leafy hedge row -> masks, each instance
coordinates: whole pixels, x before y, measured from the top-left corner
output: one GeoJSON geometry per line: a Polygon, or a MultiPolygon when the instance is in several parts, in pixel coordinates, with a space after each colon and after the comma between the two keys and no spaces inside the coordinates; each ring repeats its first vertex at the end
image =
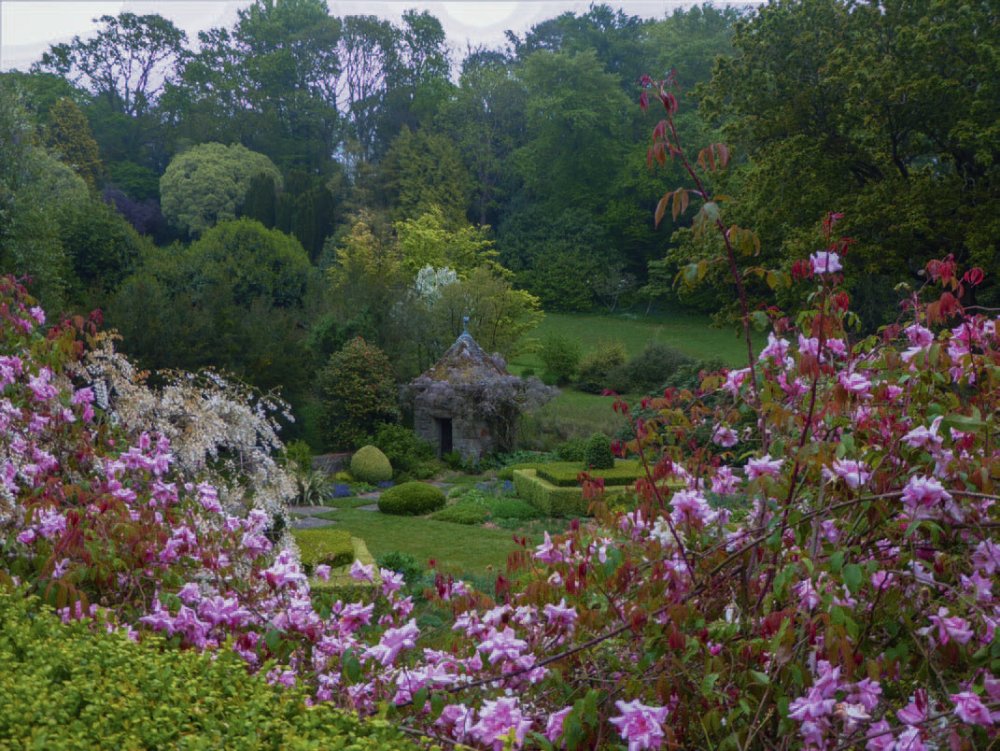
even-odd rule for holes
{"type": "Polygon", "coordinates": [[[351,751],[418,748],[383,721],[365,721],[325,704],[307,708],[299,691],[270,685],[259,675],[248,674],[245,663],[231,650],[222,649],[213,655],[166,649],[159,638],[147,636],[137,645],[121,633],[94,632],[79,624],[63,625],[34,598],[25,598],[19,592],[0,591],[0,735],[2,748],[32,748],[50,751],[105,749],[218,749],[222,748],[351,751]]]}
{"type": "MultiPolygon", "coordinates": [[[[558,486],[540,477],[537,471],[532,469],[514,470],[513,479],[518,496],[527,501],[546,516],[587,516],[591,501],[583,497],[582,487],[564,487],[558,486]]],[[[605,492],[605,498],[627,494],[631,490],[626,486],[607,486],[605,492]]]]}
{"type": "Polygon", "coordinates": [[[444,493],[438,488],[432,485],[415,481],[403,483],[388,489],[380,497],[378,503],[379,510],[383,513],[398,515],[421,515],[435,511],[444,507],[446,500],[444,493]]]}
{"type": "Polygon", "coordinates": [[[644,473],[639,462],[632,460],[618,460],[613,468],[585,470],[579,462],[557,462],[540,465],[536,468],[537,476],[557,486],[564,487],[575,487],[579,485],[578,476],[585,471],[593,478],[603,479],[606,487],[631,485],[644,473]]]}

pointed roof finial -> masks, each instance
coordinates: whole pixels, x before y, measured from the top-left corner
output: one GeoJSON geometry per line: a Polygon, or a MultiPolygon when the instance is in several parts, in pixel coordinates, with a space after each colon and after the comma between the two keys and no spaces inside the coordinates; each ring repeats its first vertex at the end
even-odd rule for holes
{"type": "Polygon", "coordinates": [[[469,329],[468,327],[470,319],[469,315],[464,315],[462,321],[463,319],[463,334],[469,334],[469,329]]]}

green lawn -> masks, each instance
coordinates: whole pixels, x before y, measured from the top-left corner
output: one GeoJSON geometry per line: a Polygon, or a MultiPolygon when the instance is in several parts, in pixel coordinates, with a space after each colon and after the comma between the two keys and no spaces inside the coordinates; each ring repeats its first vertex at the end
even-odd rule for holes
{"type": "Polygon", "coordinates": [[[402,517],[373,512],[346,509],[321,515],[337,522],[337,529],[347,530],[353,535],[364,539],[372,555],[376,558],[393,551],[411,554],[421,564],[426,566],[429,559],[435,559],[443,570],[448,572],[483,574],[490,565],[497,573],[506,570],[507,553],[517,549],[510,531],[485,529],[415,517],[402,517]]]}
{"type": "MultiPolygon", "coordinates": [[[[697,359],[720,358],[731,365],[745,365],[746,353],[744,341],[731,329],[713,328],[708,317],[685,312],[676,312],[644,317],[629,314],[611,315],[547,313],[541,325],[531,333],[532,338],[541,340],[550,334],[558,334],[577,339],[582,345],[585,353],[604,340],[616,340],[623,344],[630,355],[637,354],[652,340],[674,347],[697,359]]],[[[527,353],[514,358],[511,364],[516,371],[530,366],[540,373],[542,365],[536,353],[527,353]]]]}

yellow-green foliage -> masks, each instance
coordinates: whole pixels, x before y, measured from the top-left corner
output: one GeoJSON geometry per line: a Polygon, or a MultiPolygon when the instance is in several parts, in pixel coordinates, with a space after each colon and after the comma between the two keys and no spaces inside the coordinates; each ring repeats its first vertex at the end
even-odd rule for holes
{"type": "Polygon", "coordinates": [[[350,467],[351,474],[358,480],[372,484],[391,480],[393,471],[391,464],[383,452],[375,446],[367,445],[357,451],[352,457],[350,467]]]}
{"type": "Polygon", "coordinates": [[[435,486],[419,482],[406,482],[388,489],[382,493],[378,503],[379,509],[383,513],[399,515],[421,515],[435,511],[444,507],[446,500],[444,492],[435,486]]]}
{"type": "Polygon", "coordinates": [[[268,685],[261,675],[248,674],[245,663],[228,648],[211,655],[167,648],[159,637],[147,636],[137,645],[121,633],[92,632],[82,625],[64,626],[35,599],[13,592],[0,593],[0,748],[44,749],[48,751],[107,749],[182,749],[187,751],[220,749],[314,751],[369,751],[418,748],[385,722],[362,720],[326,705],[306,707],[303,693],[268,685]]]}
{"type": "Polygon", "coordinates": [[[335,567],[350,565],[354,560],[354,548],[350,533],[344,530],[333,528],[322,528],[318,529],[295,530],[293,535],[299,548],[301,562],[307,572],[312,572],[316,566],[321,564],[335,567]]]}
{"type": "Polygon", "coordinates": [[[631,485],[643,474],[643,470],[639,462],[632,460],[618,460],[613,468],[603,469],[585,469],[580,462],[556,462],[540,465],[536,468],[538,477],[558,486],[565,487],[574,487],[579,485],[578,478],[581,472],[586,471],[590,477],[603,479],[606,487],[631,485]]]}
{"type": "MultiPolygon", "coordinates": [[[[514,470],[513,480],[518,496],[531,504],[546,516],[580,516],[587,515],[590,501],[583,498],[582,487],[568,487],[558,486],[538,476],[538,471],[531,469],[514,470]]],[[[626,495],[632,490],[626,486],[612,486],[605,489],[605,498],[626,495]]]]}

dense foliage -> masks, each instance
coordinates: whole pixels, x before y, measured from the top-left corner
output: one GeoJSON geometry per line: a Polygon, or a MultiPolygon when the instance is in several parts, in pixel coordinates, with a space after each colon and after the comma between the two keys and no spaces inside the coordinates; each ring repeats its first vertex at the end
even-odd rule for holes
{"type": "Polygon", "coordinates": [[[340,351],[333,354],[320,375],[319,388],[324,411],[323,418],[324,435],[329,445],[341,449],[351,449],[359,446],[384,423],[393,423],[399,419],[398,401],[391,363],[383,351],[359,337],[348,342],[340,351]]]}
{"type": "Polygon", "coordinates": [[[443,491],[435,486],[425,483],[413,481],[396,485],[382,493],[378,502],[379,510],[384,513],[409,516],[426,514],[443,508],[446,499],[443,491]]]}
{"type": "Polygon", "coordinates": [[[210,656],[170,648],[164,641],[148,637],[136,645],[125,633],[94,631],[81,624],[65,624],[36,600],[15,592],[0,591],[0,692],[5,697],[0,709],[0,732],[7,743],[64,751],[71,749],[150,749],[163,748],[208,749],[234,746],[244,749],[329,749],[405,749],[418,748],[383,721],[364,721],[326,705],[307,706],[305,693],[270,684],[246,672],[241,659],[232,651],[210,656]]]}

